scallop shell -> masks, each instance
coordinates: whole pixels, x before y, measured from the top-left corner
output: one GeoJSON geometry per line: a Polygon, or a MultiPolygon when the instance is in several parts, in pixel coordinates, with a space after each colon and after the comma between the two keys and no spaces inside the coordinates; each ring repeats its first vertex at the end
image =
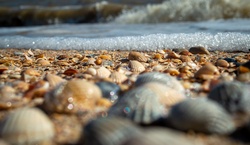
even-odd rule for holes
{"type": "Polygon", "coordinates": [[[185,93],[185,89],[184,88],[180,82],[175,79],[177,78],[170,76],[170,75],[158,72],[152,72],[148,73],[145,73],[138,76],[136,82],[135,81],[135,86],[139,86],[149,82],[156,82],[161,83],[167,86],[168,87],[173,88],[175,90],[184,94],[185,93]]]}
{"type": "Polygon", "coordinates": [[[167,119],[173,127],[182,130],[186,131],[191,130],[199,132],[209,133],[216,134],[228,134],[235,130],[235,126],[232,119],[226,111],[220,106],[216,103],[210,100],[202,98],[198,98],[200,99],[188,99],[179,103],[172,107],[172,108],[167,119]]]}
{"type": "Polygon", "coordinates": [[[94,84],[83,80],[75,79],[76,80],[71,80],[67,82],[63,83],[60,84],[50,91],[45,95],[44,107],[49,111],[53,112],[66,113],[75,113],[79,111],[84,111],[93,109],[98,99],[101,98],[101,92],[99,88],[94,84]]]}
{"type": "Polygon", "coordinates": [[[151,82],[144,84],[143,87],[147,88],[155,92],[159,98],[160,103],[166,107],[169,108],[174,105],[182,101],[187,98],[183,95],[183,94],[171,88],[159,83],[155,82],[151,82]]]}
{"type": "Polygon", "coordinates": [[[140,62],[147,62],[148,59],[147,58],[145,55],[139,52],[131,51],[128,56],[128,59],[131,60],[136,60],[140,62]]]}
{"type": "Polygon", "coordinates": [[[120,84],[127,80],[128,78],[126,75],[118,72],[115,72],[111,73],[110,77],[112,81],[112,82],[120,84]]]}
{"type": "Polygon", "coordinates": [[[158,119],[163,115],[164,111],[164,107],[159,102],[157,94],[150,90],[144,87],[138,87],[136,88],[131,90],[124,94],[118,102],[111,107],[108,113],[112,116],[119,116],[126,117],[132,120],[137,123],[142,124],[149,124],[158,119]]]}
{"type": "Polygon", "coordinates": [[[90,122],[85,126],[83,135],[82,144],[87,145],[119,145],[137,134],[141,134],[141,130],[131,122],[128,120],[123,118],[115,117],[109,117],[107,118],[100,118],[96,120],[94,120],[90,122]]]}
{"type": "Polygon", "coordinates": [[[143,134],[139,134],[130,139],[129,139],[123,144],[121,145],[202,145],[202,143],[195,140],[195,141],[190,138],[188,138],[185,134],[172,130],[165,128],[153,127],[155,128],[150,127],[152,128],[147,128],[143,130],[143,134]]]}
{"type": "Polygon", "coordinates": [[[50,87],[53,88],[61,83],[67,81],[65,80],[59,76],[53,74],[47,73],[44,79],[47,81],[48,81],[50,87]]]}
{"type": "Polygon", "coordinates": [[[194,76],[195,78],[204,79],[204,80],[209,79],[214,77],[214,76],[219,74],[219,71],[216,66],[215,66],[211,63],[207,63],[197,71],[194,76]]]}
{"type": "Polygon", "coordinates": [[[54,127],[52,123],[46,115],[40,110],[36,108],[23,108],[16,110],[7,116],[3,122],[1,122],[0,129],[1,137],[8,142],[14,145],[31,145],[49,141],[53,138],[54,134],[54,127]]]}
{"type": "Polygon", "coordinates": [[[111,74],[110,70],[108,70],[108,69],[104,67],[99,67],[101,68],[96,69],[96,77],[101,78],[108,78],[111,74]]]}
{"type": "Polygon", "coordinates": [[[236,82],[224,82],[219,84],[212,89],[208,95],[208,98],[212,100],[217,102],[223,106],[228,112],[233,113],[242,112],[246,113],[250,113],[250,100],[249,96],[250,92],[249,89],[250,87],[244,84],[234,81],[236,82]]]}
{"type": "Polygon", "coordinates": [[[133,73],[134,72],[140,73],[144,71],[145,71],[145,67],[138,61],[135,60],[131,60],[129,63],[129,67],[133,73]]]}
{"type": "Polygon", "coordinates": [[[103,97],[108,99],[113,103],[117,101],[120,93],[121,91],[120,87],[117,85],[111,82],[107,82],[103,81],[104,82],[97,82],[96,84],[100,89],[102,91],[102,95],[103,97]]]}

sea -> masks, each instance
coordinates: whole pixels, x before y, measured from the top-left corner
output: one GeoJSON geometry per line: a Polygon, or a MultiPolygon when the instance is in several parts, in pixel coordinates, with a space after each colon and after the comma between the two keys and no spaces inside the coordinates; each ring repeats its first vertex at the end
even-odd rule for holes
{"type": "Polygon", "coordinates": [[[243,51],[248,52],[250,49],[250,0],[106,0],[108,1],[95,0],[0,0],[0,49],[16,48],[35,49],[54,49],[58,50],[65,49],[90,50],[132,50],[153,51],[161,49],[189,48],[195,46],[203,46],[212,51],[216,50],[227,51],[243,51]]]}

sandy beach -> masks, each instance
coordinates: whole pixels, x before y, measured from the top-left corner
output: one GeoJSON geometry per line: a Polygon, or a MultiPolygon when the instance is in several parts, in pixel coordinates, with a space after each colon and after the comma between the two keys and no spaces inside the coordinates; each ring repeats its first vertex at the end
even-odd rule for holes
{"type": "MultiPolygon", "coordinates": [[[[95,104],[77,107],[76,101],[72,109],[68,106],[68,110],[51,108],[46,102],[45,98],[57,85],[74,80],[84,80],[92,84],[103,81],[111,82],[119,86],[122,94],[124,94],[133,88],[136,80],[139,75],[151,72],[159,72],[170,75],[178,80],[185,90],[185,94],[188,99],[206,98],[210,91],[218,84],[222,82],[239,81],[242,83],[246,83],[250,81],[249,72],[250,68],[247,64],[250,58],[249,52],[230,52],[216,51],[210,52],[202,47],[195,47],[184,49],[174,49],[172,50],[166,49],[151,51],[136,52],[132,51],[114,51],[100,50],[96,51],[82,50],[54,50],[32,49],[0,49],[0,110],[1,121],[3,120],[11,113],[25,106],[35,107],[41,109],[48,116],[55,126],[55,133],[53,137],[50,141],[42,144],[78,144],[84,134],[81,129],[90,121],[100,117],[108,117],[107,113],[109,109],[116,101],[104,97],[95,104]]],[[[183,134],[189,139],[196,142],[200,142],[206,145],[242,145],[249,144],[249,139],[246,139],[249,132],[245,127],[249,120],[233,121],[236,125],[235,131],[225,135],[202,133],[190,130],[186,132],[178,131],[179,133],[183,134]]],[[[164,127],[157,123],[156,126],[164,127]]],[[[247,118],[250,116],[245,116],[241,118],[247,118]]],[[[141,128],[148,128],[144,126],[141,128]]]]}

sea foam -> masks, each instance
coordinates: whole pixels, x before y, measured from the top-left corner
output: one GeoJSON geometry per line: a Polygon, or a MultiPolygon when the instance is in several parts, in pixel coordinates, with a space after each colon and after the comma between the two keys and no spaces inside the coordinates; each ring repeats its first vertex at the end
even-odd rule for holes
{"type": "Polygon", "coordinates": [[[151,51],[159,49],[187,48],[194,46],[204,46],[211,50],[236,51],[248,51],[250,47],[250,34],[235,33],[228,33],[230,32],[212,34],[210,33],[202,33],[199,32],[195,33],[189,33],[167,34],[154,34],[139,36],[127,36],[117,37],[95,38],[66,37],[37,37],[15,36],[0,36],[0,48],[30,48],[37,49],[35,48],[44,49],[71,49],[94,50],[144,50],[151,51]]]}

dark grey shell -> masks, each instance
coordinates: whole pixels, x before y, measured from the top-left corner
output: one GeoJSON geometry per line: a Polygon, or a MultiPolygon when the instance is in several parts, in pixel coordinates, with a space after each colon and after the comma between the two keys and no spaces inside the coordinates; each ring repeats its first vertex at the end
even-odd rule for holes
{"type": "Polygon", "coordinates": [[[85,145],[120,145],[121,143],[134,136],[141,133],[141,130],[136,126],[131,121],[124,118],[114,117],[109,117],[107,118],[100,118],[96,120],[94,120],[90,122],[85,126],[83,136],[83,142],[81,142],[85,145]]]}
{"type": "Polygon", "coordinates": [[[139,86],[146,83],[151,82],[157,82],[161,83],[182,93],[185,93],[185,90],[181,83],[174,77],[170,76],[170,75],[158,72],[149,72],[151,73],[146,73],[139,75],[136,81],[135,82],[135,86],[139,86]]]}
{"type": "Polygon", "coordinates": [[[236,82],[224,82],[219,84],[211,90],[208,96],[208,98],[212,100],[217,102],[225,108],[228,112],[233,113],[241,112],[245,113],[249,113],[250,111],[250,87],[242,83],[238,82],[234,81],[236,82]]]}
{"type": "Polygon", "coordinates": [[[141,134],[134,137],[128,140],[122,145],[199,145],[203,144],[199,142],[188,138],[183,133],[177,132],[176,131],[165,128],[161,128],[156,127],[152,128],[145,128],[147,129],[143,130],[144,134],[141,134]]]}
{"type": "Polygon", "coordinates": [[[177,129],[186,131],[191,130],[199,132],[209,133],[216,134],[227,134],[232,132],[235,128],[235,126],[232,119],[225,109],[224,109],[218,104],[217,103],[210,100],[208,99],[200,98],[198,99],[188,99],[173,106],[171,110],[167,119],[173,127],[177,129]]]}
{"type": "Polygon", "coordinates": [[[96,84],[100,89],[102,93],[102,95],[103,97],[108,99],[112,102],[116,102],[118,98],[121,91],[120,87],[116,84],[115,83],[102,81],[103,82],[97,82],[96,84]]]}
{"type": "Polygon", "coordinates": [[[129,91],[122,96],[115,105],[112,106],[109,111],[108,114],[112,116],[119,116],[128,118],[139,124],[148,124],[153,122],[161,117],[164,111],[164,107],[160,103],[157,94],[153,92],[153,91],[144,87],[138,87],[129,91]]]}

